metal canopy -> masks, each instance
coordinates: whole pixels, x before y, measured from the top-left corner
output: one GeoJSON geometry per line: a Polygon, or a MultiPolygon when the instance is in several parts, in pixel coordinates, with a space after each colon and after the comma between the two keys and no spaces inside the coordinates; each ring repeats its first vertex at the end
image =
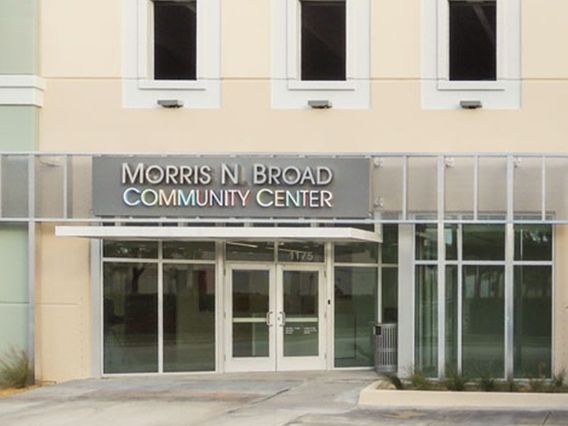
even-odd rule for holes
{"type": "Polygon", "coordinates": [[[291,227],[272,227],[268,228],[254,227],[185,227],[131,226],[104,227],[98,226],[57,226],[55,234],[59,237],[73,237],[111,239],[165,239],[210,241],[221,240],[252,240],[256,241],[291,240],[304,240],[346,242],[365,242],[378,243],[382,242],[381,236],[377,233],[354,228],[341,228],[291,227]]]}

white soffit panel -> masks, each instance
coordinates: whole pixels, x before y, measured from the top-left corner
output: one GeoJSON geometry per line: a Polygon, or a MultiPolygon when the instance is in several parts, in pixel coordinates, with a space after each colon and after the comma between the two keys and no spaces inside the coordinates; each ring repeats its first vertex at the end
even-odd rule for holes
{"type": "Polygon", "coordinates": [[[268,228],[246,227],[152,227],[120,226],[112,227],[90,226],[57,226],[55,234],[59,237],[101,238],[106,239],[162,239],[203,240],[303,240],[332,241],[359,241],[377,243],[383,242],[381,236],[377,233],[348,227],[342,228],[289,227],[272,227],[268,228]]]}

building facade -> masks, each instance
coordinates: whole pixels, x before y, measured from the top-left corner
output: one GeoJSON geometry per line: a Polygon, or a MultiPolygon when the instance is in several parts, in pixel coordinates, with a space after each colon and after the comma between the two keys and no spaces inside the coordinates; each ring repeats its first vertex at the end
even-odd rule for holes
{"type": "Polygon", "coordinates": [[[435,378],[452,371],[503,378],[547,377],[568,367],[566,270],[568,154],[563,142],[567,124],[562,104],[568,97],[568,60],[549,47],[566,32],[563,18],[568,6],[559,0],[486,0],[479,2],[452,0],[238,0],[105,0],[94,3],[81,0],[5,0],[0,7],[0,319],[0,350],[18,346],[32,354],[38,380],[58,381],[115,374],[369,368],[373,363],[373,323],[397,323],[399,375],[419,370],[435,378]]]}

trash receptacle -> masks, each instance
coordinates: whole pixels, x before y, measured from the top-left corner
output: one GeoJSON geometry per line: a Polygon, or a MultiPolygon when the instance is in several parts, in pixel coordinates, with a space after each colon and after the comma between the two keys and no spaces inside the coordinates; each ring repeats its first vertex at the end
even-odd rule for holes
{"type": "Polygon", "coordinates": [[[375,348],[375,369],[377,373],[395,373],[397,370],[397,325],[394,323],[375,323],[373,327],[375,348]]]}

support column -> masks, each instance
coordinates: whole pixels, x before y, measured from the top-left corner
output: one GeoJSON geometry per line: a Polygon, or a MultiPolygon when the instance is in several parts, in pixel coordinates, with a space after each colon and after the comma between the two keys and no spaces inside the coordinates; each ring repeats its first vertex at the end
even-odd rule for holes
{"type": "Polygon", "coordinates": [[[398,286],[398,375],[402,377],[406,377],[411,374],[414,368],[414,311],[415,307],[414,290],[414,256],[413,249],[414,245],[413,241],[414,229],[413,225],[401,224],[399,227],[399,238],[398,255],[399,261],[398,286]]]}

